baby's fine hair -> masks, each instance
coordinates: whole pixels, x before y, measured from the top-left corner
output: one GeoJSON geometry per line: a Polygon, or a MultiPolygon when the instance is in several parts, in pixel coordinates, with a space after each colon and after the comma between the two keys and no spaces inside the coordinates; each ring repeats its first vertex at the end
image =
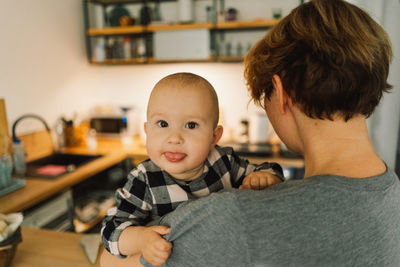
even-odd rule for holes
{"type": "Polygon", "coordinates": [[[219,108],[218,97],[214,88],[209,81],[202,77],[196,74],[188,72],[179,72],[168,75],[163,78],[156,84],[154,88],[165,85],[165,84],[174,83],[179,86],[183,88],[186,86],[196,86],[205,88],[209,92],[213,102],[214,102],[213,108],[214,118],[214,126],[217,126],[219,119],[219,108]]]}

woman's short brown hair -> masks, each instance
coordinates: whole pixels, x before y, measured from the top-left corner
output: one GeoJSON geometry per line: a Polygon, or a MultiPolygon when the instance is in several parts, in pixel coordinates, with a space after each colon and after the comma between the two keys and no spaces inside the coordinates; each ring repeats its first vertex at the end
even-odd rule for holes
{"type": "Polygon", "coordinates": [[[365,12],[359,8],[342,0],[314,0],[299,6],[269,31],[266,36],[251,49],[245,59],[245,78],[253,100],[261,106],[265,97],[269,98],[274,90],[272,77],[275,73],[280,76],[285,91],[308,117],[323,119],[332,119],[332,115],[337,114],[343,117],[346,121],[357,114],[370,116],[380,100],[384,91],[388,91],[392,86],[386,82],[392,57],[391,44],[385,31],[365,12]]]}

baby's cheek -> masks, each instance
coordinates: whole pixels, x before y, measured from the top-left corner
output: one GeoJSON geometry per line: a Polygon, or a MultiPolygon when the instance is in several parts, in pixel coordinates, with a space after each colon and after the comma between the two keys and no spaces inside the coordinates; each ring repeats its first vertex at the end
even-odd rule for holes
{"type": "Polygon", "coordinates": [[[203,143],[203,145],[200,143],[198,143],[193,149],[193,157],[196,161],[200,162],[205,161],[209,154],[210,150],[210,146],[205,143],[203,143]]]}

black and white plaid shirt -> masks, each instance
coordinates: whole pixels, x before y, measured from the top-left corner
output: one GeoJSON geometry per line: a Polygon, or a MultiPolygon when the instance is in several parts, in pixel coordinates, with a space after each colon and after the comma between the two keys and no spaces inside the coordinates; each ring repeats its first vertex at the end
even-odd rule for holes
{"type": "Polygon", "coordinates": [[[210,152],[205,162],[203,174],[194,180],[186,182],[175,179],[155,165],[151,160],[147,160],[139,164],[128,176],[128,180],[122,189],[118,189],[116,193],[117,206],[109,209],[103,222],[102,233],[103,242],[106,249],[112,254],[121,257],[125,257],[119,253],[118,244],[118,240],[121,233],[127,226],[133,226],[144,225],[156,218],[164,215],[172,211],[180,204],[186,201],[209,195],[210,193],[219,191],[226,188],[239,187],[246,176],[255,171],[268,171],[279,177],[283,180],[282,167],[276,163],[264,163],[260,165],[251,164],[246,160],[239,157],[235,154],[232,148],[215,146],[210,152]]]}

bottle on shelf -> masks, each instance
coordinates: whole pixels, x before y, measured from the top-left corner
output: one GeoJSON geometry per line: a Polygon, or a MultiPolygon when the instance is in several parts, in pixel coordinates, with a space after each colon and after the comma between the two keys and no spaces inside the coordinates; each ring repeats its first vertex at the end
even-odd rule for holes
{"type": "Polygon", "coordinates": [[[14,142],[13,147],[13,155],[14,167],[14,171],[16,176],[25,176],[27,168],[26,166],[26,162],[25,149],[22,142],[18,139],[17,138],[14,142]]]}
{"type": "Polygon", "coordinates": [[[94,58],[96,62],[101,62],[105,61],[106,57],[106,50],[105,48],[104,39],[99,39],[101,40],[98,40],[94,48],[94,58]]]}
{"type": "Polygon", "coordinates": [[[146,55],[146,44],[144,39],[143,38],[139,38],[141,39],[138,39],[137,46],[137,56],[140,58],[144,58],[146,55]]]}
{"type": "Polygon", "coordinates": [[[209,22],[215,23],[216,21],[216,17],[215,10],[213,6],[207,6],[206,9],[206,17],[207,15],[206,21],[209,22]]]}
{"type": "Polygon", "coordinates": [[[129,37],[124,37],[123,40],[123,54],[125,59],[130,59],[131,57],[131,38],[129,37]]]}
{"type": "Polygon", "coordinates": [[[241,57],[245,56],[244,55],[243,51],[243,47],[241,43],[239,41],[236,46],[236,56],[241,57]]]}

